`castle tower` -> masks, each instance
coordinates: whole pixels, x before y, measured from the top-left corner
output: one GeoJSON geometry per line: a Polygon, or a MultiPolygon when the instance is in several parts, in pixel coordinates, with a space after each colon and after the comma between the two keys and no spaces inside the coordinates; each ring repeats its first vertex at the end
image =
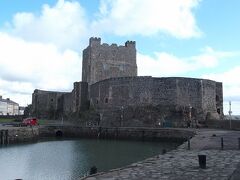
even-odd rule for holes
{"type": "Polygon", "coordinates": [[[85,49],[83,51],[82,75],[82,82],[88,82],[90,85],[96,82],[113,77],[118,77],[137,76],[136,52],[135,41],[127,41],[124,46],[118,46],[115,44],[109,45],[105,43],[101,44],[101,39],[92,37],[89,41],[89,46],[85,49]]]}

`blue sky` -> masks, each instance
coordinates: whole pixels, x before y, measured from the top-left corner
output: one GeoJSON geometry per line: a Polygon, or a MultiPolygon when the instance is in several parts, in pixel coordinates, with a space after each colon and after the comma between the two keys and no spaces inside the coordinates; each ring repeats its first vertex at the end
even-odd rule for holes
{"type": "Polygon", "coordinates": [[[88,44],[89,36],[101,36],[102,42],[122,44],[129,39],[137,42],[137,62],[139,75],[148,75],[160,77],[177,76],[205,78],[223,82],[224,90],[225,112],[229,111],[226,103],[231,100],[234,114],[240,114],[240,59],[240,20],[240,1],[236,0],[148,0],[77,0],[73,1],[61,0],[40,0],[36,1],[28,0],[17,1],[1,0],[0,5],[0,94],[5,98],[9,97],[22,105],[31,104],[31,94],[34,89],[40,89],[66,91],[71,91],[73,81],[81,81],[81,71],[82,51],[88,44]]]}

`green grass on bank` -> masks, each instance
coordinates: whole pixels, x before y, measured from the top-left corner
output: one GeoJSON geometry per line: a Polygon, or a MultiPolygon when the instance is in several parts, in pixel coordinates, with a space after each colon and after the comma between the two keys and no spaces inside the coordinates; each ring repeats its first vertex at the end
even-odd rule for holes
{"type": "MultiPolygon", "coordinates": [[[[61,124],[63,122],[60,120],[50,120],[42,119],[38,119],[38,124],[41,125],[57,124],[61,124]]],[[[17,123],[17,122],[19,123],[23,120],[19,119],[17,120],[13,118],[1,117],[0,118],[0,124],[3,123],[13,123],[11,122],[17,123]]],[[[63,121],[64,124],[69,123],[69,121],[65,121],[67,120],[63,121]]]]}
{"type": "MultiPolygon", "coordinates": [[[[1,117],[0,119],[0,123],[6,123],[17,122],[21,122],[21,120],[16,121],[16,119],[12,118],[5,118],[1,117]]],[[[38,119],[38,121],[39,125],[43,125],[48,124],[48,121],[43,119],[38,119]]]]}
{"type": "Polygon", "coordinates": [[[38,119],[39,126],[40,125],[44,125],[48,124],[48,120],[42,119],[38,119]]]}
{"type": "Polygon", "coordinates": [[[7,123],[14,122],[14,119],[10,118],[0,118],[0,123],[7,123]]]}

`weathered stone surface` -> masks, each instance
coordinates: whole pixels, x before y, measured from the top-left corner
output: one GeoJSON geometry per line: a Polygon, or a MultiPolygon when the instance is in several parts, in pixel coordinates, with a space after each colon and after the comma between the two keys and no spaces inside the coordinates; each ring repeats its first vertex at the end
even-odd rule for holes
{"type": "Polygon", "coordinates": [[[65,92],[58,92],[48,91],[38,90],[36,89],[32,95],[32,110],[34,115],[38,117],[53,119],[57,117],[57,113],[60,108],[62,105],[62,104],[59,100],[64,94],[68,94],[65,92]]]}
{"type": "Polygon", "coordinates": [[[0,131],[7,131],[7,136],[3,137],[6,138],[4,144],[11,144],[25,142],[37,141],[39,137],[39,131],[38,127],[1,127],[0,125],[0,131]]]}
{"type": "Polygon", "coordinates": [[[38,118],[59,119],[67,117],[74,113],[78,112],[82,110],[86,110],[89,106],[88,95],[88,84],[85,82],[75,82],[74,85],[74,89],[70,92],[57,92],[38,90],[36,89],[32,95],[32,114],[38,118]]]}
{"type": "Polygon", "coordinates": [[[92,85],[90,89],[90,99],[91,105],[99,111],[101,115],[101,125],[106,126],[163,126],[164,123],[171,123],[171,126],[182,127],[186,126],[186,121],[191,120],[195,122],[195,120],[204,120],[208,117],[213,117],[218,120],[223,111],[216,112],[218,108],[222,109],[222,104],[218,101],[222,101],[217,97],[222,97],[222,93],[219,89],[220,84],[214,81],[203,79],[173,77],[165,78],[155,78],[148,76],[145,77],[128,77],[112,78],[98,82],[92,85]]]}
{"type": "Polygon", "coordinates": [[[109,45],[105,43],[101,44],[101,38],[90,38],[89,42],[89,46],[83,50],[83,54],[82,77],[82,82],[88,82],[90,85],[96,82],[113,77],[114,77],[137,76],[136,53],[135,41],[127,41],[124,46],[118,46],[115,44],[109,45]]]}

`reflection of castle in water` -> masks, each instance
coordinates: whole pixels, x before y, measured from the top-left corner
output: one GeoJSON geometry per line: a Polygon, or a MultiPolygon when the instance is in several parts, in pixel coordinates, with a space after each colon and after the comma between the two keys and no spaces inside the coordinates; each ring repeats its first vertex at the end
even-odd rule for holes
{"type": "Polygon", "coordinates": [[[165,124],[171,126],[180,127],[185,125],[187,120],[193,120],[204,121],[208,118],[215,118],[219,119],[223,113],[223,102],[222,83],[204,79],[187,78],[177,77],[155,78],[148,76],[145,77],[137,76],[136,53],[135,41],[127,41],[124,46],[118,46],[115,44],[109,45],[101,42],[101,38],[90,38],[88,47],[83,50],[82,82],[75,82],[73,91],[69,93],[35,90],[32,98],[33,112],[37,117],[54,118],[73,115],[89,109],[94,109],[99,115],[98,123],[102,126],[149,126],[153,127],[165,124]]]}

